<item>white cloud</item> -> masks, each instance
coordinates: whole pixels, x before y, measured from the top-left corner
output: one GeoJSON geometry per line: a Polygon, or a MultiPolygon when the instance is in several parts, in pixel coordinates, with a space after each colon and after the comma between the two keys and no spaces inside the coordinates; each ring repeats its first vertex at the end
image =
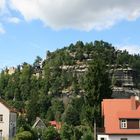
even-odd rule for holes
{"type": "Polygon", "coordinates": [[[121,50],[126,50],[131,54],[140,54],[140,46],[138,45],[118,45],[118,48],[121,50]]]}
{"type": "Polygon", "coordinates": [[[21,20],[19,18],[15,17],[11,17],[7,18],[7,20],[8,22],[17,24],[20,23],[21,20]]]}
{"type": "Polygon", "coordinates": [[[0,34],[5,34],[6,32],[4,29],[2,24],[0,22],[0,34]]]}
{"type": "MultiPolygon", "coordinates": [[[[4,0],[0,0],[0,16],[2,16],[5,11],[6,1],[4,0]]],[[[4,28],[2,23],[0,21],[0,34],[4,34],[5,32],[4,28]]]]}
{"type": "Polygon", "coordinates": [[[0,11],[2,11],[5,7],[5,0],[0,0],[0,11]]]}
{"type": "Polygon", "coordinates": [[[5,34],[5,30],[1,27],[0,28],[0,34],[5,34]]]}
{"type": "Polygon", "coordinates": [[[38,19],[42,21],[45,25],[54,29],[71,28],[89,31],[93,29],[100,30],[104,29],[109,28],[118,22],[122,20],[133,20],[137,19],[140,15],[140,0],[10,0],[13,8],[20,12],[24,17],[27,21],[38,19]]]}
{"type": "Polygon", "coordinates": [[[8,4],[9,0],[0,0],[0,16],[9,15],[10,13],[8,8],[8,4]]]}

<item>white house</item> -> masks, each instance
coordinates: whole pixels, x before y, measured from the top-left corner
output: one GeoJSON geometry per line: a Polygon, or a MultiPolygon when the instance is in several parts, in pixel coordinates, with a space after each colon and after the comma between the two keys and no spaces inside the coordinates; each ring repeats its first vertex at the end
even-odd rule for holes
{"type": "Polygon", "coordinates": [[[12,140],[16,133],[16,121],[17,115],[16,111],[9,106],[5,101],[0,98],[0,140],[12,140]]]}
{"type": "Polygon", "coordinates": [[[102,113],[104,120],[103,131],[98,131],[98,133],[97,140],[140,140],[140,101],[135,97],[133,96],[129,99],[104,99],[102,102],[102,113]]]}

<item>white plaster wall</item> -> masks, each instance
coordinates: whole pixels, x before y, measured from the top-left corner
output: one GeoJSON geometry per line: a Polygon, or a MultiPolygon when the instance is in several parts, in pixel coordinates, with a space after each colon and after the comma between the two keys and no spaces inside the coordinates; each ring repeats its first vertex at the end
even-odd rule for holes
{"type": "Polygon", "coordinates": [[[3,122],[0,122],[0,130],[2,130],[2,133],[3,137],[7,139],[9,136],[9,117],[10,113],[8,108],[6,108],[1,102],[0,105],[0,114],[4,115],[3,116],[3,122]]]}
{"type": "Polygon", "coordinates": [[[101,138],[105,138],[105,140],[110,140],[108,135],[98,135],[97,138],[97,140],[101,140],[101,138]]]}
{"type": "Polygon", "coordinates": [[[127,140],[140,140],[140,135],[98,135],[97,138],[97,140],[101,140],[101,138],[104,138],[106,140],[121,140],[121,138],[127,138],[127,140]]]}
{"type": "Polygon", "coordinates": [[[112,135],[114,136],[109,136],[109,140],[121,140],[121,138],[127,138],[129,140],[140,140],[140,135],[112,135]]]}

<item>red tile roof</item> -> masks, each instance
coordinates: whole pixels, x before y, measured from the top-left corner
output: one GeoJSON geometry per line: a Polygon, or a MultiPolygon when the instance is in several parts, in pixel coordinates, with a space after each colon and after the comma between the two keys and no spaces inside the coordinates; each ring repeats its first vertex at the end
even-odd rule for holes
{"type": "Polygon", "coordinates": [[[120,119],[140,119],[140,102],[135,99],[135,97],[130,98],[132,99],[104,99],[102,103],[102,114],[104,117],[104,121],[105,133],[108,134],[140,134],[140,129],[121,129],[120,126],[120,119]]]}
{"type": "Polygon", "coordinates": [[[56,122],[55,120],[53,121],[51,121],[49,122],[51,126],[53,126],[57,128],[55,129],[60,129],[61,127],[61,123],[60,122],[56,122]]]}

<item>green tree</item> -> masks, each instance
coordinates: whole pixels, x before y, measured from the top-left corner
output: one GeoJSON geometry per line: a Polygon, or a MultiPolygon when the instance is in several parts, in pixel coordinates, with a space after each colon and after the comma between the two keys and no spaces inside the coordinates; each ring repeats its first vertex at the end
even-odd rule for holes
{"type": "Polygon", "coordinates": [[[27,100],[30,96],[30,87],[31,83],[30,85],[31,80],[29,79],[31,79],[32,71],[32,67],[28,64],[25,63],[24,62],[22,71],[20,75],[20,80],[19,87],[20,85],[21,96],[23,101],[27,100]]]}
{"type": "Polygon", "coordinates": [[[33,66],[40,66],[40,64],[42,60],[43,59],[39,56],[37,56],[34,63],[33,62],[33,66]]]}
{"type": "Polygon", "coordinates": [[[75,125],[73,126],[78,125],[79,125],[80,121],[80,118],[78,110],[73,106],[70,104],[69,104],[65,110],[64,114],[63,115],[63,121],[67,123],[69,125],[75,125]]]}
{"type": "Polygon", "coordinates": [[[5,90],[7,87],[9,79],[9,75],[6,73],[5,73],[4,69],[0,74],[0,97],[3,97],[4,99],[5,95],[5,90]]]}
{"type": "Polygon", "coordinates": [[[19,132],[16,136],[14,140],[35,140],[33,134],[29,131],[22,131],[24,132],[19,132]]]}
{"type": "MultiPolygon", "coordinates": [[[[50,108],[51,104],[51,97],[49,95],[45,95],[42,91],[39,95],[38,101],[37,102],[39,109],[39,113],[42,118],[45,118],[46,115],[49,108],[50,108]]],[[[49,113],[49,115],[50,115],[50,114],[49,113]]]]}
{"type": "Polygon", "coordinates": [[[105,64],[102,60],[98,58],[99,59],[94,60],[90,65],[88,69],[88,71],[85,76],[84,86],[85,92],[85,103],[86,107],[85,108],[86,116],[85,116],[89,125],[92,127],[94,126],[94,134],[95,134],[94,138],[95,140],[96,132],[96,122],[98,115],[99,117],[100,111],[100,107],[101,101],[105,98],[110,98],[112,93],[111,86],[111,80],[109,79],[109,75],[105,64]]]}
{"type": "Polygon", "coordinates": [[[57,131],[54,127],[49,126],[49,127],[44,130],[42,136],[43,140],[57,140],[59,137],[59,135],[57,131]]]}
{"type": "Polygon", "coordinates": [[[61,129],[60,136],[61,139],[64,140],[73,140],[70,138],[72,138],[74,134],[73,131],[73,126],[69,125],[65,123],[64,123],[61,129]]]}
{"type": "Polygon", "coordinates": [[[60,121],[61,119],[61,115],[64,111],[64,106],[63,101],[57,99],[53,99],[52,101],[52,105],[51,108],[54,114],[55,119],[56,121],[60,121]]]}
{"type": "Polygon", "coordinates": [[[28,123],[31,124],[35,121],[36,117],[39,116],[39,107],[37,102],[38,100],[38,96],[35,94],[34,93],[31,97],[31,99],[27,101],[26,101],[25,105],[26,103],[25,109],[26,107],[27,114],[28,115],[26,115],[28,119],[28,123]]]}

